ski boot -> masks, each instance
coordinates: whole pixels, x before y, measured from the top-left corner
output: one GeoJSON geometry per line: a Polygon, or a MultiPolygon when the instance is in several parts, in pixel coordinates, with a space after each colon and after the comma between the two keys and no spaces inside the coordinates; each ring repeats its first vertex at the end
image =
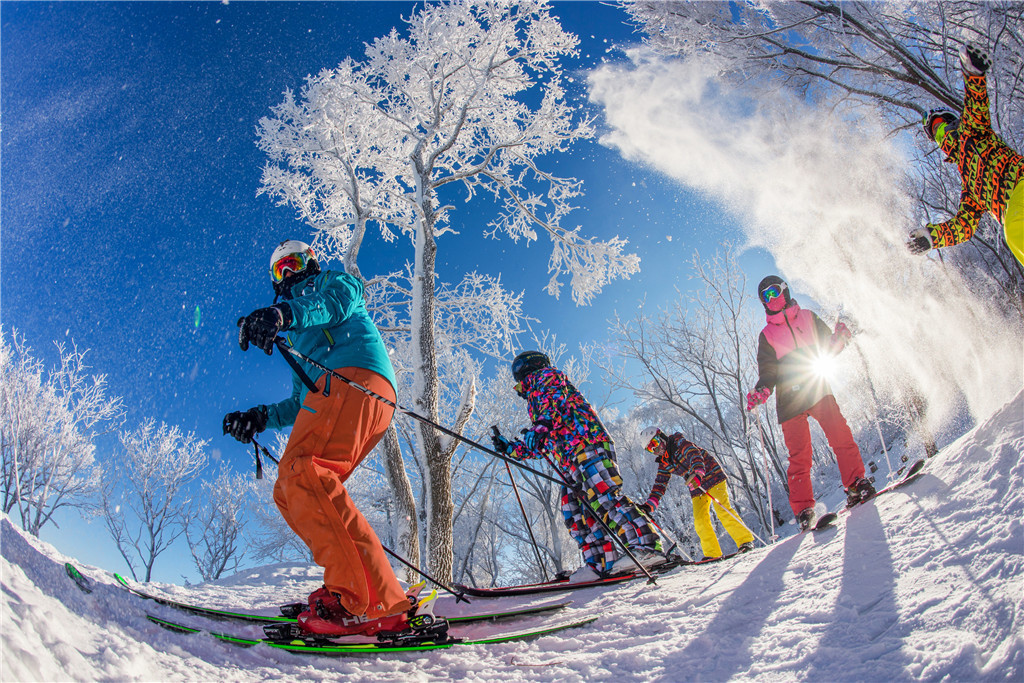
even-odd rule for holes
{"type": "Polygon", "coordinates": [[[750,551],[754,549],[754,545],[753,540],[742,544],[738,546],[737,550],[737,554],[742,554],[750,551]]]}
{"type": "MultiPolygon", "coordinates": [[[[308,597],[306,602],[297,602],[280,605],[279,609],[282,616],[296,620],[302,612],[309,610],[315,610],[319,611],[323,609],[324,601],[334,599],[333,595],[325,586],[321,586],[308,597]]],[[[425,585],[425,581],[409,586],[406,592],[406,596],[412,606],[416,605],[417,597],[425,585]]]]}
{"type": "Polygon", "coordinates": [[[847,490],[847,508],[853,507],[872,498],[876,495],[876,491],[871,482],[864,478],[860,478],[851,485],[847,490]]]}
{"type": "MultiPolygon", "coordinates": [[[[269,624],[263,627],[268,638],[278,641],[289,641],[297,639],[320,640],[325,637],[336,637],[358,635],[374,635],[380,632],[401,632],[409,621],[407,612],[373,619],[362,615],[353,615],[341,604],[338,596],[322,586],[309,596],[307,604],[295,603],[281,606],[282,615],[289,616],[288,612],[293,612],[296,623],[269,624]]],[[[406,593],[411,612],[417,605],[417,598],[426,582],[422,582],[409,587],[406,593]]]]}
{"type": "Polygon", "coordinates": [[[797,516],[797,520],[799,524],[800,531],[803,532],[814,527],[817,521],[817,514],[814,507],[810,507],[801,511],[797,516]]]}
{"type": "Polygon", "coordinates": [[[438,591],[434,590],[431,594],[419,601],[407,613],[404,628],[397,630],[381,630],[377,632],[378,641],[392,645],[412,645],[430,642],[435,643],[453,642],[448,636],[449,623],[444,617],[438,617],[433,614],[438,591]]]}
{"type": "Polygon", "coordinates": [[[643,574],[645,569],[649,572],[655,572],[667,562],[666,555],[659,550],[647,548],[635,548],[631,547],[630,550],[637,561],[624,554],[614,561],[610,569],[606,569],[606,573],[617,576],[630,573],[643,574]]]}
{"type": "Polygon", "coordinates": [[[587,583],[597,581],[605,577],[595,568],[588,564],[584,564],[568,576],[567,582],[571,584],[580,583],[587,583]]]}

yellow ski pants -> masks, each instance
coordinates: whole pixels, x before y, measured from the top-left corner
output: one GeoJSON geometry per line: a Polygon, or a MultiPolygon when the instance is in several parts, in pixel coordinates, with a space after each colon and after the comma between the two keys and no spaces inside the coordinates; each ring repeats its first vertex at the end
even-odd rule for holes
{"type": "Polygon", "coordinates": [[[700,539],[703,553],[706,557],[715,558],[723,554],[710,517],[710,507],[714,507],[717,516],[722,525],[738,546],[754,540],[752,533],[738,520],[739,516],[731,506],[728,495],[727,481],[721,481],[706,492],[692,498],[695,529],[700,539]],[[713,497],[717,502],[712,501],[713,497]]]}
{"type": "Polygon", "coordinates": [[[1011,192],[1007,202],[1004,217],[1004,228],[1006,240],[1011,251],[1020,263],[1024,265],[1024,181],[1020,181],[1011,192]]]}

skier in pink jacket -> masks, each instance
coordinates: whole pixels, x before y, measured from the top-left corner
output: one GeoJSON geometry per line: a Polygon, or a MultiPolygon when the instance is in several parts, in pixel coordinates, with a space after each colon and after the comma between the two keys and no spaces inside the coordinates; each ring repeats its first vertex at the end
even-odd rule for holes
{"type": "Polygon", "coordinates": [[[865,467],[860,451],[824,377],[814,369],[815,359],[839,353],[852,335],[844,323],[838,322],[833,332],[814,312],[802,309],[790,295],[788,286],[780,277],[772,275],[763,279],[758,287],[758,296],[765,309],[767,322],[759,338],[758,355],[759,379],[754,389],[747,394],[747,410],[765,403],[775,388],[777,413],[789,454],[788,479],[791,507],[803,531],[814,524],[816,519],[811,479],[812,449],[808,417],[816,418],[835,453],[850,507],[875,496],[875,489],[865,477],[865,467]]]}

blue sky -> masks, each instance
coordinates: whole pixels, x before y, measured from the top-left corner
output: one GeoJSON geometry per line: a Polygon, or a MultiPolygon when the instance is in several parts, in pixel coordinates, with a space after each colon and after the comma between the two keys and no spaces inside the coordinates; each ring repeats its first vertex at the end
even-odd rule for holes
{"type": "MultiPolygon", "coordinates": [[[[42,358],[53,359],[52,341],[71,341],[88,350],[93,372],[108,374],[111,393],[125,398],[130,429],[148,416],[192,431],[247,469],[251,452],[220,434],[223,413],[281,399],[288,391],[288,371],[282,361],[237,349],[235,320],[273,298],[266,273],[270,250],[280,239],[312,236],[290,211],[256,195],[264,155],[255,146],[255,125],[287,88],[298,89],[306,75],[333,66],[346,56],[361,57],[363,44],[387,32],[416,7],[411,3],[2,3],[0,72],[3,131],[0,164],[0,319],[6,335],[16,328],[42,358]]],[[[617,310],[628,314],[644,296],[654,305],[688,284],[686,263],[695,247],[709,256],[720,239],[741,237],[717,206],[591,140],[558,159],[558,170],[584,179],[586,194],[568,223],[598,237],[624,235],[641,258],[642,272],[631,280],[612,283],[589,307],[575,307],[567,293],[558,302],[543,292],[549,246],[542,241],[527,249],[471,237],[487,219],[486,208],[458,203],[452,222],[465,236],[442,242],[437,268],[447,281],[457,281],[464,270],[500,273],[509,289],[525,291],[525,311],[569,344],[607,338],[606,320],[617,310]]],[[[554,12],[581,40],[574,97],[585,103],[585,70],[623,57],[617,49],[637,41],[621,10],[594,2],[555,3],[554,12]]],[[[394,248],[372,240],[361,251],[361,267],[367,276],[393,264],[394,248]]],[[[189,569],[158,560],[156,578],[173,581],[189,569]]],[[[113,568],[119,560],[81,554],[83,559],[113,568]]],[[[754,257],[754,263],[770,268],[767,257],[754,257]]],[[[106,535],[97,522],[90,533],[106,535]]]]}

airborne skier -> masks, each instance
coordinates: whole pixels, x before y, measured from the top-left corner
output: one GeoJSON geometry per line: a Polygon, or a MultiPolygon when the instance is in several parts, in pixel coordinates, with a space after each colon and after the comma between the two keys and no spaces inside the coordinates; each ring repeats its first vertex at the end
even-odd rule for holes
{"type": "Polygon", "coordinates": [[[983,214],[988,211],[1003,225],[1006,242],[1017,260],[1024,265],[1024,181],[1024,158],[1012,149],[991,129],[986,73],[992,60],[978,48],[967,44],[960,52],[965,91],[963,110],[960,117],[948,109],[933,109],[926,114],[923,121],[928,136],[937,143],[949,162],[956,163],[961,176],[962,188],[959,209],[954,217],[942,223],[930,224],[911,233],[906,247],[916,254],[965,242],[971,239],[983,214]]]}

